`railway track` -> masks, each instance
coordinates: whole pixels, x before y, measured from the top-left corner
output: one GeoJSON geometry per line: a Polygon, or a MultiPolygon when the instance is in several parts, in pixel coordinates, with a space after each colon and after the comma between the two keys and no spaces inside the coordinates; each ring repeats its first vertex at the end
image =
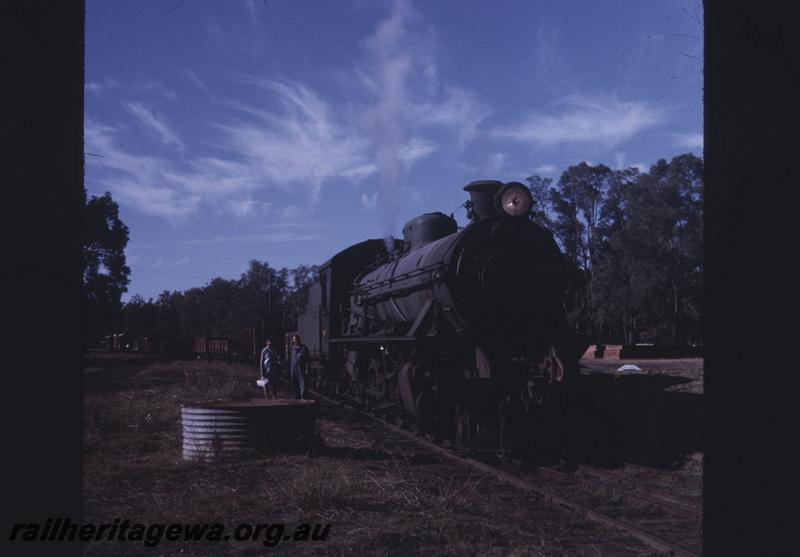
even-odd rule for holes
{"type": "Polygon", "coordinates": [[[580,467],[572,472],[564,472],[550,467],[542,466],[530,471],[521,470],[513,465],[493,462],[493,467],[538,487],[544,492],[557,495],[563,504],[575,511],[585,514],[591,520],[623,529],[655,549],[677,555],[700,555],[702,550],[702,508],[695,502],[678,497],[666,491],[626,480],[611,472],[602,471],[588,467],[580,467]]]}
{"type": "Polygon", "coordinates": [[[493,477],[517,489],[539,496],[554,505],[580,515],[593,522],[620,530],[656,551],[675,556],[696,556],[702,554],[702,507],[697,501],[677,495],[637,480],[629,479],[615,472],[582,466],[569,472],[546,466],[539,466],[526,470],[514,462],[502,460],[486,455],[475,457],[462,455],[407,430],[398,427],[346,403],[334,400],[318,393],[312,394],[320,400],[323,415],[335,419],[347,419],[349,427],[363,430],[380,441],[392,443],[400,450],[418,458],[421,451],[467,466],[493,477]]]}
{"type": "Polygon", "coordinates": [[[645,489],[653,487],[653,483],[658,484],[663,483],[667,474],[671,480],[670,493],[684,501],[688,501],[698,507],[702,506],[702,478],[700,474],[681,471],[660,471],[653,468],[631,463],[625,463],[623,469],[607,471],[607,473],[633,484],[641,485],[645,489]]]}
{"type": "MultiPolygon", "coordinates": [[[[702,514],[702,508],[699,503],[635,480],[620,476],[617,472],[603,471],[588,467],[582,467],[575,472],[575,476],[579,482],[598,484],[608,487],[621,495],[631,499],[636,499],[654,504],[676,514],[700,518],[702,514]]],[[[540,470],[547,474],[555,475],[564,473],[549,467],[541,467],[540,470]]]]}

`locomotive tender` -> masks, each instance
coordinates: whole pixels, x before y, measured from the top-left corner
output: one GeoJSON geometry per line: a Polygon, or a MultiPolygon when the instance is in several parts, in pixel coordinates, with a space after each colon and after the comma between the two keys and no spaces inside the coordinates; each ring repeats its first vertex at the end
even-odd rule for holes
{"type": "Polygon", "coordinates": [[[564,304],[568,267],[550,232],[531,221],[532,196],[522,183],[485,180],[466,185],[470,198],[465,204],[470,223],[460,230],[452,216],[429,212],[411,220],[403,227],[403,240],[368,240],[347,248],[322,265],[298,320],[298,332],[312,354],[311,382],[318,390],[355,401],[377,412],[401,414],[422,429],[453,440],[465,446],[508,449],[529,446],[560,430],[567,390],[578,370],[578,361],[590,342],[576,334],[567,322],[564,304]]]}

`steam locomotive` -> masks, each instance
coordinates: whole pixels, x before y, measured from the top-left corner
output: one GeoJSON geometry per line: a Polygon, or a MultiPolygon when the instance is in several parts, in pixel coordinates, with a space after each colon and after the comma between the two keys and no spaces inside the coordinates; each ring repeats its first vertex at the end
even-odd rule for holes
{"type": "Polygon", "coordinates": [[[352,401],[374,411],[410,421],[416,427],[464,446],[505,450],[528,446],[538,440],[559,438],[568,390],[578,371],[578,362],[590,341],[576,334],[567,321],[564,303],[569,269],[550,232],[531,220],[533,201],[529,190],[522,183],[487,180],[467,184],[469,199],[465,203],[469,224],[460,230],[453,218],[442,213],[426,213],[405,223],[402,240],[368,240],[346,248],[321,266],[298,319],[298,332],[313,356],[309,381],[320,391],[352,401]]]}

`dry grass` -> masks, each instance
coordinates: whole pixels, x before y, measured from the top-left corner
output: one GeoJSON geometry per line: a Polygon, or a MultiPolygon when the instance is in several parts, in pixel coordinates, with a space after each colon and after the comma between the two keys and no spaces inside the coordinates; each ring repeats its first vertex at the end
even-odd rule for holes
{"type": "MultiPolygon", "coordinates": [[[[328,450],[314,457],[298,454],[276,454],[244,461],[210,464],[187,463],[181,460],[180,405],[181,401],[259,397],[254,367],[219,363],[181,362],[155,364],[129,377],[120,389],[89,392],[85,396],[84,461],[85,521],[109,522],[118,517],[144,523],[222,523],[231,528],[240,523],[331,523],[328,542],[282,543],[271,549],[304,554],[319,553],[369,555],[419,554],[424,555],[598,555],[592,540],[604,538],[603,531],[483,476],[458,480],[452,477],[452,464],[413,464],[399,452],[376,444],[367,437],[331,420],[320,419],[319,432],[328,450]]],[[[86,555],[261,555],[266,549],[259,541],[206,544],[162,541],[156,549],[133,543],[99,542],[87,545],[86,555]]],[[[617,554],[641,555],[642,547],[616,543],[617,554]]]]}
{"type": "Polygon", "coordinates": [[[703,374],[704,360],[700,358],[674,359],[627,359],[623,360],[615,359],[605,359],[583,358],[580,363],[583,373],[606,373],[618,376],[630,375],[632,372],[617,372],[618,368],[626,364],[634,364],[643,369],[641,373],[651,376],[663,376],[673,378],[680,381],[674,385],[666,387],[666,391],[703,394],[703,374]]]}

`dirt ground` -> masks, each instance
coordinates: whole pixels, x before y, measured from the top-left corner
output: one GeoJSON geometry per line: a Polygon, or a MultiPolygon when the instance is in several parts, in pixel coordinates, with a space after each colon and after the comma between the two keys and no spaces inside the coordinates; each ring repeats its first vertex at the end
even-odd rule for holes
{"type": "Polygon", "coordinates": [[[591,457],[598,464],[618,464],[624,461],[669,470],[692,470],[697,476],[702,474],[703,442],[703,359],[679,359],[671,360],[655,359],[629,360],[584,358],[581,362],[580,424],[585,446],[598,448],[591,457]],[[618,371],[623,365],[636,365],[640,370],[618,371]]]}
{"type": "Polygon", "coordinates": [[[666,386],[664,390],[672,392],[685,392],[703,395],[703,358],[679,359],[643,359],[639,360],[629,359],[604,359],[584,358],[581,362],[581,369],[584,374],[599,373],[606,373],[616,376],[626,376],[638,374],[668,378],[674,380],[673,384],[666,386]],[[621,367],[626,365],[634,365],[642,369],[640,371],[616,371],[621,367]]]}
{"type": "MultiPolygon", "coordinates": [[[[141,368],[129,367],[102,380],[102,370],[86,388],[84,414],[84,521],[110,522],[117,518],[144,523],[221,523],[231,530],[239,523],[263,524],[286,523],[289,530],[298,523],[332,524],[326,541],[283,541],[268,549],[262,540],[229,542],[162,542],[153,548],[137,542],[94,542],[86,545],[85,555],[260,555],[273,550],[304,554],[314,553],[372,555],[416,554],[433,555],[653,555],[649,549],[621,533],[601,528],[485,476],[414,458],[328,419],[318,420],[322,444],[317,455],[275,454],[239,462],[206,464],[184,462],[181,458],[180,402],[217,399],[241,399],[259,396],[254,368],[242,365],[204,362],[153,363],[141,368]]],[[[607,376],[609,371],[591,363],[585,371],[607,376]]]]}

